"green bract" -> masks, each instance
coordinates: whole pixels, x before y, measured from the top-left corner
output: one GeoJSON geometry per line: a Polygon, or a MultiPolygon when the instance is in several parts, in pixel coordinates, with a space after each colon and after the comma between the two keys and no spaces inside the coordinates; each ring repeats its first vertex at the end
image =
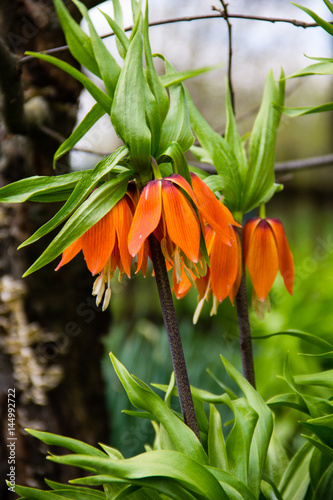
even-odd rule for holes
{"type": "Polygon", "coordinates": [[[220,191],[223,195],[226,203],[232,212],[242,214],[251,210],[263,202],[267,202],[277,190],[283,188],[274,183],[274,161],[276,136],[281,114],[281,112],[274,104],[283,106],[284,96],[284,82],[283,73],[277,85],[271,72],[267,78],[261,105],[250,135],[248,158],[245,151],[244,142],[238,132],[231,104],[229,91],[226,96],[226,110],[227,120],[224,138],[215,132],[211,128],[195,107],[193,103],[189,100],[190,117],[193,130],[204,151],[200,151],[197,147],[193,148],[193,154],[203,161],[213,164],[217,171],[218,176],[207,177],[206,181],[213,191],[220,191]]]}

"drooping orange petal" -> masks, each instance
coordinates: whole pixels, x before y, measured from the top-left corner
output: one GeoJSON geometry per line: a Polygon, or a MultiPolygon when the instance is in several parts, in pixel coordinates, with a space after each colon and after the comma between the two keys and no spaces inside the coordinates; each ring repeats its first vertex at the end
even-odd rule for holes
{"type": "Polygon", "coordinates": [[[112,217],[114,225],[117,235],[117,243],[119,248],[120,256],[123,268],[129,278],[131,275],[131,265],[132,257],[128,250],[128,237],[133,217],[129,204],[127,200],[127,196],[125,196],[115,205],[112,211],[112,217]]]}
{"type": "Polygon", "coordinates": [[[102,270],[111,254],[115,244],[115,229],[112,220],[111,210],[82,236],[82,248],[88,269],[94,275],[98,273],[102,270]]]}
{"type": "Polygon", "coordinates": [[[257,226],[262,219],[260,217],[256,217],[254,218],[248,219],[243,227],[242,231],[243,249],[244,260],[246,261],[247,257],[248,251],[250,247],[252,237],[257,226]]]}
{"type": "Polygon", "coordinates": [[[137,264],[135,274],[136,274],[140,271],[142,272],[145,277],[146,277],[147,268],[148,262],[148,258],[150,250],[148,241],[146,240],[144,244],[138,253],[137,260],[137,264]]]}
{"type": "Polygon", "coordinates": [[[232,215],[226,206],[218,200],[208,186],[195,174],[191,173],[192,185],[198,204],[197,206],[205,220],[210,224],[214,231],[220,234],[226,244],[230,244],[232,237],[232,233],[230,232],[229,223],[238,226],[240,225],[234,220],[232,215]]]}
{"type": "Polygon", "coordinates": [[[62,256],[61,260],[55,269],[55,271],[56,271],[73,259],[80,251],[82,248],[82,242],[81,238],[78,238],[77,240],[73,242],[70,246],[66,248],[62,254],[62,256]]]}
{"type": "Polygon", "coordinates": [[[211,285],[212,291],[215,296],[220,302],[226,298],[230,293],[235,282],[237,275],[239,261],[238,254],[237,242],[235,240],[231,246],[226,245],[220,235],[216,233],[213,245],[209,256],[211,265],[210,269],[211,279],[211,285]]]}
{"type": "Polygon", "coordinates": [[[210,269],[208,269],[206,275],[197,279],[196,284],[198,292],[199,299],[203,299],[206,295],[208,301],[210,294],[208,290],[208,287],[210,287],[210,269]]]}
{"type": "Polygon", "coordinates": [[[196,199],[196,198],[192,188],[185,178],[178,174],[174,173],[169,176],[164,178],[164,180],[168,180],[172,182],[182,188],[189,196],[195,203],[196,199]]]}
{"type": "Polygon", "coordinates": [[[233,305],[236,296],[238,292],[240,286],[242,275],[242,250],[239,237],[236,231],[233,228],[233,230],[235,234],[235,244],[237,245],[238,261],[238,268],[236,278],[229,295],[229,299],[233,305]]]}
{"type": "Polygon", "coordinates": [[[165,218],[168,235],[175,244],[180,247],[186,256],[194,263],[198,262],[199,258],[200,236],[200,231],[199,222],[193,208],[190,203],[180,191],[169,181],[163,180],[162,194],[163,204],[163,211],[165,218]]]}
{"type": "MultiPolygon", "coordinates": [[[[172,291],[174,292],[177,299],[180,299],[184,297],[192,287],[191,283],[189,279],[182,268],[181,280],[178,283],[177,280],[175,269],[173,269],[173,287],[172,291]]],[[[193,279],[195,279],[194,275],[193,274],[193,279]]]]}
{"type": "Polygon", "coordinates": [[[156,180],[154,181],[149,181],[143,190],[136,208],[128,238],[128,249],[130,254],[134,256],[138,253],[147,237],[154,231],[158,224],[161,217],[162,204],[161,191],[161,180],[156,180]]]}
{"type": "Polygon", "coordinates": [[[279,267],[278,251],[274,235],[270,226],[265,219],[261,219],[255,228],[249,246],[245,262],[248,268],[253,286],[258,299],[262,302],[265,300],[275,280],[279,267]]]}
{"type": "Polygon", "coordinates": [[[280,271],[284,281],[286,287],[288,291],[292,296],[293,293],[293,287],[295,275],[293,256],[290,250],[286,235],[282,224],[280,220],[276,218],[271,218],[267,220],[271,227],[276,240],[279,258],[279,265],[280,271]]]}

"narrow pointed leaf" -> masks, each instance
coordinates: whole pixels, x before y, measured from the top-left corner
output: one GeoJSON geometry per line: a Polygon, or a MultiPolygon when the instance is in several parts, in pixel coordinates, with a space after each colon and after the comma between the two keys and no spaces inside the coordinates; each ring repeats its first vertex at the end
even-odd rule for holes
{"type": "Polygon", "coordinates": [[[147,1],[143,27],[143,35],[144,49],[146,64],[146,76],[149,87],[156,101],[159,113],[160,119],[160,125],[164,122],[166,116],[169,108],[169,99],[166,91],[161,80],[156,73],[153,61],[149,39],[149,30],[148,7],[148,3],[147,1]]]}
{"type": "Polygon", "coordinates": [[[238,131],[236,122],[234,114],[231,103],[230,87],[227,84],[226,101],[226,117],[225,138],[228,143],[232,148],[235,153],[237,160],[237,166],[235,166],[241,174],[241,179],[246,174],[247,166],[247,159],[243,141],[238,131]]]}
{"type": "Polygon", "coordinates": [[[258,419],[258,415],[246,400],[242,398],[232,401],[230,400],[229,404],[234,414],[234,424],[226,441],[226,451],[228,459],[228,472],[235,476],[241,481],[252,489],[252,480],[248,477],[250,462],[249,464],[251,447],[255,429],[258,419]]]}
{"type": "Polygon", "coordinates": [[[69,74],[79,81],[83,85],[99,104],[103,107],[104,111],[108,114],[110,113],[111,105],[112,102],[110,97],[101,90],[86,76],[81,72],[66,62],[49,55],[35,52],[26,52],[26,54],[37,58],[55,65],[69,74]]]}
{"type": "Polygon", "coordinates": [[[228,460],[226,451],[226,447],[222,430],[222,425],[220,413],[217,410],[214,405],[210,404],[210,409],[209,430],[208,435],[208,452],[209,464],[214,467],[224,470],[229,470],[228,465],[228,460]]]}
{"type": "Polygon", "coordinates": [[[91,128],[105,113],[104,109],[99,103],[95,103],[95,104],[68,138],[61,144],[57,150],[54,155],[53,162],[53,167],[55,164],[59,159],[73,148],[79,141],[91,128]]]}
{"type": "Polygon", "coordinates": [[[281,335],[285,335],[294,337],[299,338],[318,347],[325,349],[330,348],[328,347],[333,347],[333,344],[319,337],[304,331],[291,329],[267,335],[261,336],[257,336],[251,337],[257,340],[265,339],[281,335]]]}
{"type": "Polygon", "coordinates": [[[235,381],[243,392],[248,402],[252,407],[254,411],[258,414],[258,421],[253,434],[253,440],[250,451],[248,479],[248,485],[255,495],[259,496],[260,484],[265,463],[268,448],[273,428],[273,419],[272,412],[257,392],[251,385],[226,359],[221,356],[222,361],[231,379],[235,381]]]}
{"type": "Polygon", "coordinates": [[[310,460],[313,452],[313,448],[310,443],[306,443],[295,455],[290,462],[282,478],[278,488],[282,496],[283,500],[294,500],[297,498],[303,499],[306,491],[307,491],[310,479],[308,471],[310,460]]]}
{"type": "MultiPolygon", "coordinates": [[[[169,92],[170,106],[162,127],[159,151],[158,155],[173,142],[177,142],[180,146],[184,153],[192,146],[194,139],[191,129],[186,95],[182,84],[177,84],[170,87],[169,92]]],[[[174,75],[175,71],[171,64],[165,59],[166,74],[174,75]]]]}
{"type": "Polygon", "coordinates": [[[53,0],[56,8],[57,15],[65,35],[66,41],[72,54],[78,61],[82,65],[98,77],[100,77],[100,73],[98,65],[95,58],[90,38],[82,29],[79,25],[72,17],[61,0],[53,0]]]}
{"type": "Polygon", "coordinates": [[[145,112],[146,101],[145,99],[147,83],[143,74],[142,61],[142,53],[143,47],[141,33],[138,31],[131,42],[124,63],[118,82],[111,112],[111,119],[117,133],[129,148],[131,159],[139,171],[149,172],[150,168],[151,144],[151,133],[146,123],[145,112]]]}
{"type": "Polygon", "coordinates": [[[98,65],[100,74],[105,86],[107,94],[112,98],[113,98],[118,78],[120,74],[120,68],[112,55],[106,47],[97,32],[88,14],[88,10],[83,3],[78,0],[72,0],[78,8],[88,24],[93,51],[98,65]]]}
{"type": "Polygon", "coordinates": [[[55,196],[65,190],[70,190],[74,189],[78,182],[85,176],[87,172],[77,172],[56,176],[33,176],[12,183],[5,186],[0,189],[0,202],[5,203],[20,203],[28,200],[39,201],[41,196],[46,197],[54,194],[55,196]]]}
{"type": "Polygon", "coordinates": [[[188,93],[187,98],[191,124],[192,128],[202,147],[206,150],[214,165],[220,178],[220,183],[223,188],[223,194],[225,195],[229,208],[236,211],[239,201],[237,186],[239,186],[239,174],[234,168],[236,161],[234,153],[224,138],[215,132],[202,116],[194,105],[188,93]]]}
{"type": "Polygon", "coordinates": [[[301,385],[310,385],[326,387],[332,389],[333,389],[333,369],[331,370],[327,370],[319,373],[300,375],[295,376],[296,382],[301,385]]]}
{"type": "Polygon", "coordinates": [[[94,169],[81,173],[81,178],[74,190],[63,206],[54,217],[42,226],[29,238],[19,247],[22,247],[28,245],[36,241],[54,229],[70,216],[74,211],[87,197],[104,177],[104,176],[108,174],[128,152],[127,148],[122,146],[115,151],[114,153],[97,164],[94,169]]]}
{"type": "Polygon", "coordinates": [[[62,229],[42,254],[26,272],[24,276],[28,275],[49,263],[53,260],[104,216],[125,194],[128,182],[132,175],[131,173],[124,173],[117,178],[107,182],[92,193],[89,197],[74,213],[66,223],[62,229]]]}
{"type": "MultiPolygon", "coordinates": [[[[168,73],[160,76],[161,81],[166,89],[172,85],[178,84],[186,80],[200,75],[213,70],[218,69],[220,65],[216,65],[212,66],[204,67],[201,68],[179,72],[168,73]]],[[[159,54],[153,54],[163,59],[165,58],[159,54]]]]}
{"type": "Polygon", "coordinates": [[[214,500],[229,500],[220,484],[216,479],[207,469],[192,458],[176,451],[164,450],[162,451],[153,451],[145,453],[129,459],[115,461],[98,457],[89,457],[85,455],[75,455],[53,456],[48,458],[53,462],[82,467],[89,467],[93,468],[100,474],[109,474],[113,476],[128,480],[135,479],[142,479],[148,477],[158,477],[171,478],[175,480],[185,488],[200,495],[205,495],[207,499],[214,500]]]}
{"type": "MultiPolygon", "coordinates": [[[[321,18],[314,12],[306,7],[297,4],[293,2],[292,2],[295,6],[299,8],[305,12],[320,26],[328,33],[333,36],[333,25],[321,18]]],[[[325,2],[327,6],[329,4],[325,2]]]]}
{"type": "MultiPolygon", "coordinates": [[[[102,11],[101,12],[107,21],[114,33],[115,33],[117,45],[119,53],[124,60],[125,57],[130,44],[130,42],[122,28],[122,24],[117,23],[116,21],[111,18],[108,14],[102,11]]],[[[118,0],[117,1],[113,0],[114,8],[116,13],[115,3],[119,5],[118,0]]]]}
{"type": "Polygon", "coordinates": [[[207,456],[201,444],[193,432],[180,420],[173,413],[165,402],[150,389],[139,384],[128,372],[125,368],[115,357],[112,353],[109,354],[115,370],[133,406],[149,412],[153,414],[155,419],[162,424],[168,433],[175,450],[179,451],[188,455],[200,462],[206,464],[207,462],[207,456]]]}
{"type": "Polygon", "coordinates": [[[25,429],[29,434],[35,437],[44,443],[51,446],[59,446],[67,449],[73,452],[73,453],[86,454],[90,456],[95,456],[103,457],[107,456],[100,450],[90,445],[78,440],[71,438],[63,436],[57,435],[47,432],[39,431],[32,429],[25,429]]]}
{"type": "Polygon", "coordinates": [[[333,452],[333,415],[325,415],[325,416],[313,419],[309,419],[309,420],[305,422],[301,422],[302,426],[309,429],[318,437],[323,441],[323,443],[330,447],[333,452]]]}
{"type": "Polygon", "coordinates": [[[179,174],[186,179],[190,186],[192,185],[188,164],[182,149],[178,142],[173,142],[160,154],[160,158],[165,156],[171,159],[173,165],[173,169],[174,173],[178,173],[179,174]]]}
{"type": "Polygon", "coordinates": [[[228,472],[222,470],[211,466],[206,466],[206,469],[210,471],[216,478],[221,484],[228,496],[230,500],[256,500],[257,497],[252,492],[247,485],[242,482],[237,478],[228,472]]]}
{"type": "Polygon", "coordinates": [[[242,211],[246,212],[254,208],[272,186],[275,178],[274,170],[275,148],[276,136],[281,114],[280,110],[276,107],[273,103],[283,106],[284,100],[284,79],[281,79],[277,85],[274,79],[272,72],[270,72],[266,80],[264,92],[260,109],[255,121],[251,134],[249,144],[249,164],[244,189],[244,196],[242,202],[242,211]]]}
{"type": "MultiPolygon", "coordinates": [[[[142,500],[146,500],[148,492],[154,495],[158,495],[157,498],[161,498],[157,492],[167,495],[172,499],[177,500],[181,499],[188,500],[204,500],[204,496],[196,494],[193,494],[178,484],[178,482],[168,477],[145,477],[141,479],[130,479],[131,484],[142,488],[142,500]]],[[[103,485],[106,490],[108,489],[109,485],[113,487],[118,484],[118,485],[129,482],[129,480],[109,475],[102,475],[98,475],[82,478],[71,481],[74,484],[85,484],[94,486],[103,485]]]]}
{"type": "Polygon", "coordinates": [[[333,101],[328,103],[317,106],[308,107],[290,108],[282,107],[280,108],[283,113],[288,116],[295,117],[311,114],[322,112],[332,111],[333,109],[333,101]]]}
{"type": "Polygon", "coordinates": [[[294,74],[289,77],[289,78],[293,78],[306,76],[311,75],[332,75],[333,73],[333,59],[327,59],[325,60],[308,66],[294,74]]]}

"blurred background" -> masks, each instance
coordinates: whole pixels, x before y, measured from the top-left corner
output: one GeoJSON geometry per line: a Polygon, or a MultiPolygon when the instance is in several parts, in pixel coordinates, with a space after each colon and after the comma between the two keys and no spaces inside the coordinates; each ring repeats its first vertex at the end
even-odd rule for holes
{"type": "MultiPolygon", "coordinates": [[[[123,390],[113,371],[108,355],[111,350],[128,370],[146,382],[168,383],[172,368],[153,278],[149,275],[114,284],[109,313],[99,313],[90,294],[92,279],[79,258],[57,274],[52,265],[22,282],[20,275],[46,246],[47,241],[17,254],[16,247],[59,207],[49,205],[45,208],[30,203],[24,207],[5,207],[1,213],[3,224],[1,283],[1,385],[1,406],[4,417],[7,388],[16,386],[19,404],[18,419],[20,472],[19,481],[31,485],[40,484],[42,476],[58,473],[58,479],[65,480],[67,474],[46,464],[39,451],[46,451],[23,434],[26,426],[72,436],[95,444],[100,440],[118,448],[127,456],[142,452],[145,442],[153,442],[153,429],[148,422],[120,413],[130,408],[123,390]]],[[[333,170],[331,165],[276,175],[285,187],[267,206],[267,215],[283,220],[295,261],[296,275],[294,297],[289,297],[279,276],[271,293],[271,311],[262,322],[250,310],[252,331],[256,337],[289,329],[304,330],[327,340],[332,339],[333,309],[333,170]]],[[[320,28],[303,28],[280,22],[275,23],[232,18],[232,77],[235,94],[236,116],[241,135],[250,131],[257,112],[268,71],[272,69],[277,79],[282,68],[288,76],[310,64],[308,57],[332,57],[332,38],[320,28]]],[[[66,137],[93,104],[76,83],[43,63],[33,61],[24,65],[22,79],[26,101],[41,97],[50,111],[50,123],[33,136],[2,127],[1,155],[3,183],[30,175],[52,174],[52,156],[62,136],[66,137]]],[[[152,50],[163,53],[179,71],[210,65],[220,65],[217,69],[185,83],[196,105],[214,129],[223,134],[225,121],[224,105],[228,64],[228,35],[226,22],[221,17],[154,26],[150,30],[152,50]]],[[[217,316],[209,317],[210,305],[206,304],[197,325],[191,324],[197,297],[194,291],[176,304],[191,384],[217,393],[221,390],[211,374],[229,384],[219,357],[220,353],[241,370],[236,312],[227,300],[220,305],[217,316]]],[[[265,400],[287,389],[280,378],[288,350],[293,372],[318,371],[327,366],[319,358],[302,356],[297,353],[317,353],[315,347],[287,335],[265,340],[254,340],[255,366],[258,390],[265,400]]],[[[275,158],[279,162],[333,154],[333,116],[331,112],[295,118],[282,117],[275,158]]],[[[61,31],[49,2],[39,0],[39,12],[45,12],[45,23],[28,2],[0,28],[10,50],[22,57],[24,50],[41,50],[64,44],[61,31]]],[[[108,121],[103,120],[57,168],[57,173],[91,167],[118,145],[108,121]]],[[[291,107],[317,105],[333,100],[332,75],[286,80],[286,105],[291,107]]],[[[229,0],[228,13],[312,22],[311,18],[287,0],[229,0]]],[[[210,0],[150,0],[150,21],[214,14],[210,0]]],[[[297,421],[301,418],[291,409],[292,419],[279,419],[279,434],[288,440],[291,452],[298,447],[297,421]]],[[[310,8],[328,21],[333,20],[323,1],[303,1],[302,5],[310,8]]],[[[91,13],[101,35],[109,32],[96,8],[91,13]]],[[[130,1],[122,0],[125,26],[131,26],[130,1]]],[[[112,14],[111,2],[104,2],[99,8],[112,14]]],[[[105,39],[110,49],[114,51],[114,39],[105,39]]],[[[72,13],[79,19],[76,9],[69,4],[72,13]]],[[[221,4],[216,0],[214,7],[221,9],[221,4]]],[[[83,2],[90,7],[98,2],[83,2]]]]}

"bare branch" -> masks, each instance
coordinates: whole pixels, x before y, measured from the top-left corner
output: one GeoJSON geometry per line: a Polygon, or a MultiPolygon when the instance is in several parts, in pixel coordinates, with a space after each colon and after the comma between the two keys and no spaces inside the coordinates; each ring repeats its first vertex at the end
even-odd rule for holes
{"type": "Polygon", "coordinates": [[[329,154],[327,155],[307,158],[288,161],[282,162],[277,162],[275,165],[275,172],[281,174],[293,172],[299,170],[304,170],[321,167],[328,166],[333,166],[333,154],[329,154]]]}
{"type": "MultiPolygon", "coordinates": [[[[259,21],[274,23],[282,22],[291,24],[297,27],[307,28],[318,27],[319,25],[315,23],[308,23],[296,20],[281,18],[267,17],[236,14],[228,14],[228,18],[259,21]]],[[[220,13],[216,14],[212,14],[195,16],[187,16],[152,22],[148,24],[151,27],[182,22],[189,22],[198,20],[213,19],[220,19],[221,17],[225,17],[225,12],[214,7],[212,8],[220,13]]],[[[68,45],[62,46],[43,51],[46,54],[53,54],[68,50],[68,45]]],[[[31,56],[26,56],[20,59],[20,63],[25,63],[34,58],[31,56]]],[[[114,36],[113,32],[101,36],[102,39],[114,36]]],[[[133,29],[133,25],[125,27],[124,31],[128,32],[133,29]]],[[[333,25],[333,22],[329,23],[333,25]]]]}
{"type": "MultiPolygon", "coordinates": [[[[223,12],[223,16],[226,21],[228,29],[228,81],[230,93],[231,100],[231,104],[234,114],[235,112],[235,96],[233,88],[232,77],[232,52],[233,54],[232,47],[232,28],[231,24],[229,20],[228,9],[228,5],[224,0],[220,0],[224,10],[221,12],[223,12]]],[[[214,11],[214,6],[213,9],[214,11]]]]}
{"type": "MultiPolygon", "coordinates": [[[[279,174],[283,174],[292,173],[299,170],[304,170],[323,167],[333,166],[333,153],[321,156],[300,159],[281,162],[276,162],[274,168],[275,172],[279,174]]],[[[210,174],[216,174],[216,170],[214,166],[206,163],[202,163],[197,161],[190,161],[189,163],[194,166],[200,168],[204,171],[210,174]]]]}

